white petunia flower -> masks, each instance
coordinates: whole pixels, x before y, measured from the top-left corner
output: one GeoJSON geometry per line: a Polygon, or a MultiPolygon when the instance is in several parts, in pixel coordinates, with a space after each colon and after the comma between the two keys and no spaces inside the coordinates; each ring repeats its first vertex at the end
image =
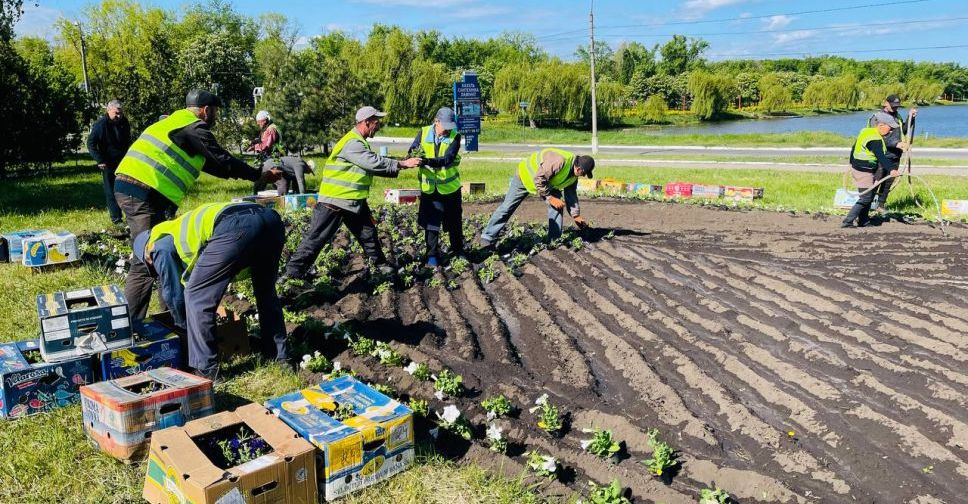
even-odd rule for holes
{"type": "Polygon", "coordinates": [[[317,350],[318,351],[314,351],[314,357],[318,358],[321,357],[321,353],[317,350]]]}
{"type": "Polygon", "coordinates": [[[341,362],[339,361],[334,361],[332,364],[333,370],[334,372],[338,371],[342,369],[341,362]]]}
{"type": "Polygon", "coordinates": [[[115,264],[117,266],[121,267],[125,265],[126,263],[125,259],[121,258],[119,258],[115,264]]]}
{"type": "Polygon", "coordinates": [[[418,365],[415,361],[411,361],[404,369],[408,374],[413,375],[417,369],[418,365]]]}
{"type": "Polygon", "coordinates": [[[435,397],[439,400],[444,400],[444,394],[442,391],[438,390],[436,392],[435,390],[434,397],[435,397]]]}
{"type": "Polygon", "coordinates": [[[310,361],[312,357],[308,354],[306,354],[302,357],[302,361],[306,362],[310,361]]]}
{"type": "Polygon", "coordinates": [[[536,406],[529,409],[530,414],[536,412],[542,406],[548,402],[548,394],[546,393],[538,397],[535,401],[536,406]]]}
{"type": "Polygon", "coordinates": [[[542,470],[550,472],[555,472],[557,469],[557,461],[554,457],[550,456],[543,456],[544,461],[541,467],[542,470]]]}
{"type": "Polygon", "coordinates": [[[486,432],[487,438],[496,441],[500,441],[503,437],[503,429],[496,424],[491,423],[486,432]]]}
{"type": "Polygon", "coordinates": [[[588,439],[590,440],[584,440],[580,441],[581,449],[583,450],[587,450],[590,445],[592,444],[593,440],[588,439]]]}
{"type": "Polygon", "coordinates": [[[492,411],[488,411],[486,416],[486,420],[489,421],[494,420],[497,416],[496,412],[492,411]]]}
{"type": "Polygon", "coordinates": [[[437,415],[444,421],[449,424],[453,424],[459,419],[461,415],[459,409],[454,405],[447,405],[443,410],[442,414],[437,415]]]}

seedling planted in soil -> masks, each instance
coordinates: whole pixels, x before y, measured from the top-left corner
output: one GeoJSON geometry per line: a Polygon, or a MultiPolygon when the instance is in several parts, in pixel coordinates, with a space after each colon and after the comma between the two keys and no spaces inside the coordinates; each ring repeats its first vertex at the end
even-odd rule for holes
{"type": "Polygon", "coordinates": [[[377,342],[373,351],[372,355],[378,358],[381,364],[393,367],[400,367],[403,363],[403,359],[402,355],[385,342],[377,342]]]}
{"type": "Polygon", "coordinates": [[[351,343],[352,352],[357,356],[362,356],[371,355],[376,348],[376,342],[370,338],[360,337],[357,340],[351,343]]]}
{"type": "Polygon", "coordinates": [[[422,381],[426,381],[431,379],[431,372],[429,367],[424,363],[417,363],[412,360],[405,369],[408,373],[416,379],[422,381]]]}
{"type": "Polygon", "coordinates": [[[429,414],[429,408],[427,400],[412,398],[408,402],[408,406],[414,413],[416,415],[426,418],[429,414]]]}
{"type": "Polygon", "coordinates": [[[583,429],[583,432],[593,434],[592,439],[581,441],[582,448],[602,459],[613,457],[620,451],[620,444],[614,440],[611,431],[602,429],[583,429]]]}
{"type": "Polygon", "coordinates": [[[445,369],[438,374],[435,378],[434,388],[439,391],[448,396],[455,397],[459,397],[463,391],[462,376],[455,374],[450,371],[445,369]]]}
{"type": "Polygon", "coordinates": [[[624,491],[618,479],[614,479],[608,486],[600,486],[593,482],[589,481],[590,490],[589,495],[589,500],[590,504],[631,504],[630,500],[624,496],[624,491]]]}
{"type": "Polygon", "coordinates": [[[450,431],[464,439],[469,441],[473,436],[472,431],[469,423],[461,414],[456,406],[452,405],[447,405],[442,412],[435,413],[440,421],[439,426],[444,429],[450,431]]]}
{"type": "Polygon", "coordinates": [[[679,454],[669,444],[659,439],[659,435],[658,430],[653,428],[648,433],[649,440],[648,441],[653,450],[652,457],[642,462],[649,468],[651,473],[657,476],[662,476],[678,464],[677,458],[679,454]]]}
{"type": "Polygon", "coordinates": [[[530,410],[533,412],[537,409],[541,411],[536,425],[541,429],[554,436],[560,435],[563,424],[558,408],[550,403],[547,394],[544,394],[536,400],[537,407],[530,410]]]}
{"type": "Polygon", "coordinates": [[[396,395],[396,391],[391,387],[385,384],[369,384],[374,390],[383,394],[389,397],[393,397],[396,395]]]}
{"type": "Polygon", "coordinates": [[[534,450],[526,454],[527,458],[526,465],[538,475],[551,479],[555,479],[557,477],[558,467],[558,461],[553,457],[540,454],[538,451],[534,450]]]}
{"type": "Polygon", "coordinates": [[[496,418],[506,416],[510,414],[512,410],[512,404],[504,395],[500,394],[499,395],[482,400],[481,407],[488,412],[488,418],[496,418]]]}
{"type": "Polygon", "coordinates": [[[503,429],[497,425],[492,423],[487,429],[486,434],[487,439],[490,445],[489,448],[493,451],[501,453],[506,453],[508,445],[508,441],[503,434],[503,429]]]}
{"type": "Polygon", "coordinates": [[[730,504],[732,502],[730,495],[724,490],[718,488],[714,489],[704,488],[700,492],[699,504],[730,504]]]}
{"type": "Polygon", "coordinates": [[[313,373],[320,373],[327,372],[331,367],[329,360],[323,355],[319,351],[315,351],[313,355],[305,354],[300,363],[300,368],[313,373]]]}

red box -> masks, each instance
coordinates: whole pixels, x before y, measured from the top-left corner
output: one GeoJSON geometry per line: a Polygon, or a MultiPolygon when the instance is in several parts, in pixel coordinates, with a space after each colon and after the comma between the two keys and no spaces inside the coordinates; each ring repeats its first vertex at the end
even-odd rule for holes
{"type": "Polygon", "coordinates": [[[688,198],[692,197],[692,191],[693,183],[674,182],[665,184],[665,197],[677,197],[688,198]]]}

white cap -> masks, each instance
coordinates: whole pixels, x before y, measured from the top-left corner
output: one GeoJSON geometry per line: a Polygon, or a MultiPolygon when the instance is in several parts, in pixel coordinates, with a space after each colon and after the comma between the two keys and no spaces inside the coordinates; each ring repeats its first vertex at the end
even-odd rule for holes
{"type": "Polygon", "coordinates": [[[265,120],[269,120],[271,119],[268,111],[264,110],[260,110],[257,114],[256,116],[256,120],[259,121],[265,120]]]}

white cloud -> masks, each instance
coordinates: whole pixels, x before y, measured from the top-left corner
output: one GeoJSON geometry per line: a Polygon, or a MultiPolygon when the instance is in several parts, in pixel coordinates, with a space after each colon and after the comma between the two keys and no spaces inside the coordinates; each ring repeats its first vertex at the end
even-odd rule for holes
{"type": "Polygon", "coordinates": [[[430,4],[425,0],[354,0],[358,3],[363,3],[391,7],[395,6],[402,7],[426,7],[430,5],[435,8],[455,6],[463,4],[466,5],[474,3],[475,0],[436,0],[430,4]]]}
{"type": "Polygon", "coordinates": [[[472,19],[496,16],[509,13],[512,11],[506,7],[492,6],[471,6],[459,9],[449,12],[445,15],[451,18],[458,19],[472,19]]]}
{"type": "Polygon", "coordinates": [[[25,2],[23,15],[15,26],[15,31],[18,36],[32,36],[53,39],[56,34],[55,23],[63,14],[62,10],[41,6],[35,6],[31,3],[25,2]]]}
{"type": "Polygon", "coordinates": [[[735,4],[743,3],[749,0],[686,0],[681,8],[687,18],[697,18],[701,17],[706,13],[713,10],[735,4]]]}
{"type": "Polygon", "coordinates": [[[813,38],[818,34],[818,30],[797,30],[792,32],[781,33],[773,35],[774,43],[778,45],[788,44],[793,42],[797,42],[813,38]]]}
{"type": "Polygon", "coordinates": [[[790,24],[794,19],[793,17],[784,15],[776,15],[770,17],[765,20],[766,25],[765,28],[767,30],[774,30],[783,28],[790,24]]]}

